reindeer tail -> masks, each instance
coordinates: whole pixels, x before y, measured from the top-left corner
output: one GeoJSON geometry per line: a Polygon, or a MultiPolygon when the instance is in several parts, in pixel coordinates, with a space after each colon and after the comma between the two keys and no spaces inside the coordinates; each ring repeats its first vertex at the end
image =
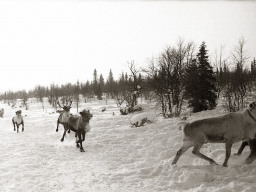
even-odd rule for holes
{"type": "Polygon", "coordinates": [[[181,122],[177,124],[179,129],[179,130],[183,130],[184,128],[188,123],[189,122],[181,122]]]}

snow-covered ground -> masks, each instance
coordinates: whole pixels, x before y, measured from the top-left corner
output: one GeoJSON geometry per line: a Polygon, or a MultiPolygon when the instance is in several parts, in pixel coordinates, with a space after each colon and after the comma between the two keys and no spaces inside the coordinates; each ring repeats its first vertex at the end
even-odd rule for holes
{"type": "MultiPolygon", "coordinates": [[[[0,103],[0,107],[5,109],[4,117],[0,119],[0,191],[7,192],[50,192],[60,191],[65,192],[75,191],[80,192],[86,191],[93,192],[124,192],[187,191],[216,191],[220,192],[233,191],[254,192],[256,188],[256,162],[245,166],[244,161],[249,153],[249,147],[245,148],[243,154],[239,157],[232,155],[229,160],[229,167],[210,165],[205,161],[194,156],[189,149],[181,158],[176,165],[170,165],[177,151],[181,147],[183,135],[176,125],[180,122],[180,118],[164,119],[158,116],[156,122],[138,127],[131,127],[130,120],[136,114],[120,115],[119,111],[115,104],[109,101],[108,105],[95,101],[84,104],[79,108],[89,107],[94,115],[90,122],[91,130],[87,135],[83,145],[86,152],[82,153],[76,147],[74,133],[66,134],[64,142],[60,142],[63,132],[62,124],[60,125],[59,132],[55,132],[58,113],[51,113],[55,111],[47,106],[42,109],[42,104],[30,104],[30,110],[22,109],[25,122],[25,132],[15,133],[11,120],[18,108],[13,109],[5,104],[0,103]],[[106,111],[102,113],[102,107],[106,107],[106,111]]],[[[217,163],[222,164],[225,156],[224,144],[207,144],[202,148],[201,152],[214,159],[217,163]]],[[[188,121],[217,115],[225,113],[220,107],[213,111],[206,111],[189,116],[188,121]]],[[[232,149],[232,154],[237,151],[241,143],[236,143],[232,149]]],[[[75,114],[74,106],[70,112],[75,114]]]]}

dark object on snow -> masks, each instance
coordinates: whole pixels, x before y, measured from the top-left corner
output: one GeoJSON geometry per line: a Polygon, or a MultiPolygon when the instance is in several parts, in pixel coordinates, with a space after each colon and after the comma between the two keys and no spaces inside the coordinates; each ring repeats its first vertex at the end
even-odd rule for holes
{"type": "Polygon", "coordinates": [[[102,112],[105,112],[106,110],[106,108],[104,108],[103,107],[102,112]]]}

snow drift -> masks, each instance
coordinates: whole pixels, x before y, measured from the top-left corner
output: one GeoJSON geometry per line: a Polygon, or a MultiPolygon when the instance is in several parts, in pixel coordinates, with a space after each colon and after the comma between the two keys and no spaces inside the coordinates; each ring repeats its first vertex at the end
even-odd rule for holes
{"type": "Polygon", "coordinates": [[[152,123],[156,121],[156,114],[151,112],[152,113],[148,112],[144,112],[144,113],[137,114],[133,116],[130,120],[130,124],[133,126],[140,127],[138,126],[143,126],[143,124],[147,122],[148,123],[152,123]]]}

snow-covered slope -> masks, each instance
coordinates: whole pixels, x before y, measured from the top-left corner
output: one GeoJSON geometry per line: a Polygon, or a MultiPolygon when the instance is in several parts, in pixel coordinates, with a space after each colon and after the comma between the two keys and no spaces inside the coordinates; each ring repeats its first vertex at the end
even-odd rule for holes
{"type": "MultiPolygon", "coordinates": [[[[91,130],[86,136],[84,143],[85,152],[81,153],[76,147],[74,133],[67,134],[64,142],[59,142],[64,130],[60,124],[59,132],[55,132],[58,113],[52,113],[52,109],[45,106],[43,110],[39,104],[30,104],[30,108],[27,112],[22,108],[25,122],[25,132],[17,133],[13,131],[11,120],[17,109],[13,109],[4,104],[0,104],[5,110],[4,118],[0,118],[0,191],[6,192],[27,191],[35,191],[50,192],[61,191],[68,192],[72,191],[109,192],[115,191],[144,192],[167,191],[240,191],[255,191],[256,185],[256,162],[245,166],[244,161],[250,152],[248,146],[240,157],[232,155],[229,159],[229,167],[210,165],[205,161],[194,156],[190,149],[182,156],[177,165],[172,166],[171,164],[176,152],[182,146],[182,132],[177,128],[180,118],[166,119],[157,116],[157,122],[137,127],[131,127],[130,120],[135,114],[121,115],[115,104],[109,101],[107,105],[95,101],[90,103],[83,104],[81,108],[89,107],[94,115],[90,122],[91,130]],[[102,106],[106,107],[106,111],[102,112],[102,106]]],[[[202,148],[201,152],[213,158],[217,163],[222,164],[225,156],[224,144],[207,144],[202,148]]],[[[193,114],[189,117],[187,121],[218,115],[225,112],[220,109],[193,114]]],[[[232,154],[239,148],[240,142],[232,147],[232,154]]],[[[70,112],[77,113],[73,107],[70,112]]]]}

